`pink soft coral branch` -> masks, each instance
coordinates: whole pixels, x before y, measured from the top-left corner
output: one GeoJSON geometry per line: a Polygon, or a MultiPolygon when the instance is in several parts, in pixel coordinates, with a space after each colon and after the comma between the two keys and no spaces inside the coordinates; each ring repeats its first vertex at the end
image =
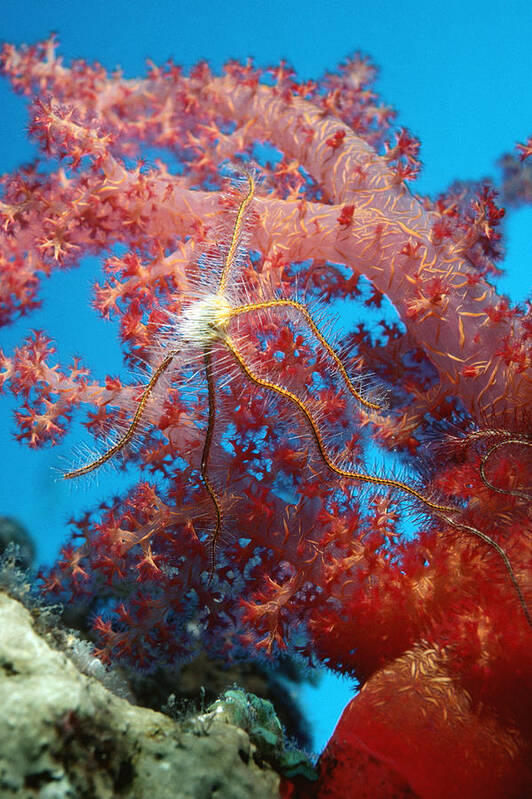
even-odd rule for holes
{"type": "MultiPolygon", "coordinates": [[[[141,82],[106,77],[98,68],[91,75],[89,97],[79,93],[79,77],[54,58],[52,45],[47,47],[45,63],[29,60],[16,51],[8,51],[5,61],[7,70],[17,77],[18,86],[29,92],[35,82],[90,119],[98,119],[102,129],[126,128],[125,134],[149,137],[145,115],[149,107],[159,112],[150,116],[151,134],[157,142],[166,126],[164,119],[179,115],[182,129],[174,138],[203,117],[220,116],[237,124],[238,136],[230,145],[224,139],[214,148],[218,157],[229,156],[257,140],[269,140],[289,157],[295,158],[321,188],[328,205],[261,198],[261,223],[253,238],[262,252],[281,252],[289,261],[312,257],[345,263],[368,279],[393,302],[401,318],[436,367],[449,394],[459,394],[470,412],[480,419],[488,415],[504,416],[511,409],[528,407],[531,399],[530,364],[496,353],[495,343],[507,341],[506,352],[519,354],[525,333],[521,320],[511,313],[489,313],[499,305],[495,290],[472,268],[461,241],[439,242],[433,233],[439,216],[425,208],[423,202],[411,195],[389,164],[389,155],[378,157],[370,144],[354,134],[348,125],[308,101],[283,94],[267,86],[258,85],[256,78],[245,83],[231,75],[216,79],[206,68],[189,78],[177,74],[174,81],[159,81],[158,76],[141,82]],[[351,203],[355,206],[349,227],[337,225],[343,206],[351,203]]],[[[180,233],[180,219],[190,224],[190,214],[205,222],[217,212],[216,197],[186,190],[189,179],[173,179],[152,182],[154,193],[149,219],[141,219],[146,232],[156,237],[172,221],[176,233],[180,233]]],[[[93,205],[95,195],[112,208],[114,195],[120,200],[120,213],[104,215],[109,235],[117,234],[121,216],[132,210],[123,204],[129,188],[138,191],[138,175],[127,173],[108,155],[104,157],[113,137],[93,135],[84,147],[101,158],[105,181],[90,188],[90,201],[78,193],[75,206],[93,205]]],[[[68,240],[69,249],[88,245],[87,237],[73,231],[68,240]]],[[[54,234],[46,236],[46,227],[39,247],[54,246],[54,234]]]]}

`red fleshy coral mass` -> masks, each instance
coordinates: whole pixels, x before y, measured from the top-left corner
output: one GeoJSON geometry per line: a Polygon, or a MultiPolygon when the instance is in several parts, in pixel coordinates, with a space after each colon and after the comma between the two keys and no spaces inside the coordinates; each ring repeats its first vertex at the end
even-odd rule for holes
{"type": "MultiPolygon", "coordinates": [[[[178,354],[143,402],[143,385],[110,378],[100,384],[81,363],[60,366],[47,334],[35,330],[12,355],[0,353],[0,384],[20,398],[17,437],[32,447],[58,443],[80,406],[87,408],[86,427],[97,437],[111,428],[125,431],[138,408],[143,407],[134,450],[121,445],[119,454],[141,471],[141,480],[131,493],[74,521],[74,537],[42,584],[45,591],[101,608],[94,625],[102,659],[124,659],[138,667],[189,656],[199,643],[227,657],[247,650],[271,655],[287,649],[357,677],[364,685],[343,715],[319,765],[318,797],[523,797],[532,791],[532,634],[526,606],[530,601],[532,447],[527,417],[532,391],[530,308],[513,307],[489,282],[501,253],[499,225],[503,216],[492,187],[457,184],[435,202],[413,195],[405,184],[417,174],[419,142],[406,130],[393,128],[394,114],[373,92],[374,67],[359,55],[316,82],[301,83],[286,65],[266,70],[231,62],[218,77],[200,63],[187,75],[172,63],[150,67],[146,78],[131,80],[79,60],[65,67],[52,40],[30,47],[3,46],[0,66],[16,90],[32,99],[30,131],[40,150],[39,161],[3,178],[0,205],[1,322],[6,324],[37,307],[40,281],[54,270],[73,267],[87,253],[105,256],[104,275],[92,301],[103,318],[118,318],[127,360],[154,375],[169,346],[178,354]],[[340,299],[364,298],[360,275],[373,286],[365,304],[379,308],[386,294],[403,324],[382,323],[378,338],[362,325],[327,349],[319,318],[325,305],[340,299]],[[369,474],[362,460],[369,438],[400,454],[417,475],[408,494],[399,478],[349,479],[347,474],[369,474]],[[229,160],[246,175],[253,158],[265,180],[245,206],[242,186],[220,168],[229,160]],[[417,537],[406,541],[399,526],[405,497],[421,514],[417,537]],[[225,257],[236,272],[224,292],[212,282],[225,257]],[[379,412],[359,403],[351,385],[372,403],[387,391],[389,409],[379,412]],[[240,218],[244,228],[234,255],[227,255],[240,218]],[[209,545],[217,509],[221,518],[215,549],[209,545]],[[425,442],[435,442],[432,460],[420,459],[425,442]],[[148,168],[154,148],[168,156],[148,168]],[[364,386],[368,370],[381,391],[364,386]],[[236,342],[244,367],[226,342],[236,342]],[[194,357],[180,357],[183,340],[194,357]]],[[[520,159],[529,157],[529,142],[519,145],[520,159]]],[[[301,789],[284,780],[287,797],[301,789]]]]}

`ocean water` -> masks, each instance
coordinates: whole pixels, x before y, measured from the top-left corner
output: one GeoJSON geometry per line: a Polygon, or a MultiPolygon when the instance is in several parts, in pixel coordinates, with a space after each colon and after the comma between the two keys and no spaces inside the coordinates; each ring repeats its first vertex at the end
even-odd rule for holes
{"type": "MultiPolygon", "coordinates": [[[[204,57],[217,69],[226,59],[253,56],[258,65],[274,64],[284,57],[303,79],[317,77],[357,49],[369,55],[381,69],[377,87],[383,99],[397,109],[400,122],[421,138],[424,168],[414,190],[435,195],[457,178],[477,180],[489,176],[498,177],[497,158],[532,133],[532,109],[529,77],[532,72],[532,13],[527,2],[508,2],[502,15],[500,3],[450,0],[441,10],[422,0],[374,3],[338,0],[301,2],[238,2],[211,0],[203,5],[163,0],[154,5],[136,0],[93,0],[89,3],[78,0],[3,0],[0,21],[0,38],[17,44],[36,42],[56,30],[65,60],[76,57],[99,61],[110,70],[120,65],[128,78],[144,73],[146,57],[160,64],[170,57],[187,67],[204,57]]],[[[67,520],[83,503],[89,507],[132,479],[118,475],[110,487],[108,476],[89,493],[70,493],[63,483],[54,481],[54,469],[81,433],[75,426],[62,447],[33,452],[14,441],[11,414],[15,403],[8,398],[0,398],[0,443],[2,455],[2,478],[0,482],[0,514],[18,518],[35,538],[40,562],[51,563],[65,537],[67,520]]],[[[99,259],[86,258],[78,270],[57,274],[44,285],[42,309],[0,332],[0,347],[7,353],[32,329],[44,329],[55,339],[62,360],[81,354],[97,375],[124,373],[115,324],[101,322],[87,301],[100,269],[99,259]]],[[[530,208],[510,212],[505,223],[507,254],[503,265],[508,272],[498,284],[515,302],[530,296],[532,265],[532,212],[530,208]]],[[[353,694],[354,683],[327,673],[318,687],[304,686],[301,697],[313,728],[315,751],[322,749],[344,705],[353,694]]],[[[4,80],[0,85],[0,172],[7,172],[32,158],[33,148],[26,135],[27,116],[23,99],[14,96],[4,80]]]]}

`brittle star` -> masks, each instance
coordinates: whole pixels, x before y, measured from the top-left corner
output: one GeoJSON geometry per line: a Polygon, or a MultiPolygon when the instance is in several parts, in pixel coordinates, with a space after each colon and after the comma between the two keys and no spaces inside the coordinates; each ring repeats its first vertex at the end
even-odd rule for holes
{"type": "Polygon", "coordinates": [[[239,205],[217,287],[214,292],[191,304],[180,327],[180,344],[170,347],[153,372],[141,395],[130,423],[123,435],[101,455],[85,465],[64,474],[64,479],[73,479],[89,473],[101,467],[129,445],[141,424],[148,403],[159,380],[178,356],[189,346],[200,347],[207,387],[208,401],[208,422],[200,463],[200,476],[213,506],[216,522],[210,545],[210,565],[208,583],[213,579],[216,562],[216,551],[223,524],[222,501],[209,477],[209,461],[216,420],[216,390],[212,364],[213,345],[220,342],[232,357],[246,378],[254,385],[272,392],[293,404],[306,420],[320,458],[330,472],[340,478],[396,489],[413,497],[452,526],[471,533],[495,550],[503,562],[531,628],[532,619],[508,557],[496,541],[486,534],[455,518],[462,512],[460,508],[436,502],[408,484],[394,478],[374,475],[346,468],[337,463],[329,452],[319,425],[308,404],[292,391],[269,379],[260,376],[248,362],[229,332],[230,322],[238,316],[279,308],[291,309],[304,321],[319,344],[325,350],[337,369],[344,386],[357,402],[371,410],[379,410],[380,406],[364,396],[355,386],[339,355],[321,332],[307,307],[295,299],[277,298],[237,305],[231,303],[228,282],[238,258],[246,217],[256,192],[255,178],[250,171],[245,174],[247,187],[239,205]]]}

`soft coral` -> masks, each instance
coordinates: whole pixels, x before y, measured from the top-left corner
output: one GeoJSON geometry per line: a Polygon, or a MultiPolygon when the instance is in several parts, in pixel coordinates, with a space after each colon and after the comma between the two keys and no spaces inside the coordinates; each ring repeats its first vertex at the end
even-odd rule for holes
{"type": "MultiPolygon", "coordinates": [[[[520,795],[528,781],[530,629],[504,563],[473,531],[480,531],[503,546],[523,588],[530,562],[530,521],[523,475],[530,471],[530,449],[525,412],[530,402],[530,363],[525,356],[532,332],[526,313],[503,302],[487,280],[500,253],[494,229],[502,216],[488,187],[472,193],[457,186],[437,203],[412,196],[403,181],[417,170],[417,141],[403,130],[392,132],[393,111],[375,104],[370,63],[357,55],[318,83],[300,84],[285,66],[268,73],[231,63],[218,78],[202,63],[187,76],[172,64],[152,68],[144,80],[129,80],[80,61],[69,69],[55,56],[55,40],[30,48],[3,47],[2,67],[19,92],[49,97],[36,105],[31,131],[43,148],[61,162],[51,170],[35,165],[4,181],[0,262],[6,274],[1,320],[6,322],[36,306],[39,277],[75,264],[83,254],[108,252],[118,244],[129,252],[108,257],[106,283],[96,290],[95,304],[103,317],[118,316],[129,363],[153,363],[153,341],[167,319],[182,318],[227,243],[238,202],[217,167],[226,158],[250,160],[257,140],[266,140],[284,154],[278,165],[263,164],[270,188],[257,196],[242,253],[235,289],[254,299],[297,296],[299,285],[328,302],[359,295],[358,274],[371,280],[375,305],[386,293],[406,326],[384,324],[378,341],[363,327],[350,338],[358,357],[340,345],[350,375],[370,368],[390,393],[391,413],[380,415],[355,403],[337,369],[309,329],[286,310],[239,320],[240,342],[255,372],[280,381],[311,410],[336,458],[359,470],[368,434],[403,457],[422,476],[413,486],[423,498],[450,496],[458,515],[425,513],[414,541],[401,537],[396,496],[359,492],[327,466],[307,421],[287,395],[266,398],[263,384],[230,367],[222,346],[214,352],[217,419],[209,467],[226,524],[213,581],[205,542],[213,521],[202,461],[206,429],[212,430],[208,391],[197,381],[196,362],[183,362],[154,403],[130,459],[149,474],[128,494],[81,518],[46,588],[99,610],[96,627],[101,655],[143,666],[188,655],[201,640],[227,656],[250,647],[272,652],[285,647],[359,677],[365,686],[347,710],[321,762],[321,796],[347,794],[362,772],[368,796],[383,796],[384,771],[391,790],[424,796],[520,795]],[[149,168],[126,160],[155,146],[169,148],[179,161],[177,175],[161,162],[149,168]],[[432,465],[415,460],[423,441],[437,436],[443,444],[432,465]]],[[[80,405],[97,406],[87,425],[93,430],[128,420],[138,405],[143,386],[95,380],[76,363],[69,371],[59,366],[47,338],[38,335],[2,361],[2,381],[30,404],[19,417],[23,436],[35,444],[58,439],[72,411],[80,405]]]]}

